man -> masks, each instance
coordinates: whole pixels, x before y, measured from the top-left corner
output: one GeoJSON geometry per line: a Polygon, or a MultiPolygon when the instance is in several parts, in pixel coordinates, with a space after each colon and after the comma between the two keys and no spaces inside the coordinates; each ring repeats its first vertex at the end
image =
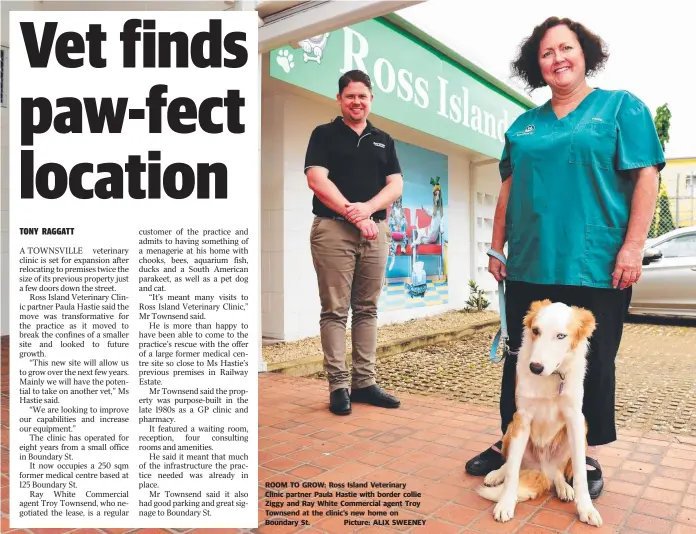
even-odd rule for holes
{"type": "Polygon", "coordinates": [[[313,203],[314,220],[310,234],[311,249],[318,282],[321,305],[320,328],[325,370],[328,375],[330,394],[330,412],[339,415],[351,414],[351,402],[363,402],[386,408],[398,408],[400,401],[382,390],[376,383],[375,372],[377,337],[377,307],[388,257],[389,233],[385,220],[387,207],[402,194],[403,181],[393,139],[387,133],[376,128],[367,120],[373,98],[371,81],[367,74],[357,69],[346,73],[339,78],[337,99],[342,115],[330,123],[318,126],[311,134],[306,154],[305,171],[310,189],[314,192],[313,203]],[[349,307],[352,308],[352,382],[347,368],[345,333],[349,307]]]}

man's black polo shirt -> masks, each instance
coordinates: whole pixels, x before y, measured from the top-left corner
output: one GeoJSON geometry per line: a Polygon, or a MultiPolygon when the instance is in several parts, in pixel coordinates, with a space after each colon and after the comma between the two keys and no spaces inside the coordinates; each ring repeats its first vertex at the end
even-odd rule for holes
{"type": "MultiPolygon", "coordinates": [[[[376,128],[368,121],[365,129],[360,136],[344,122],[340,116],[333,121],[316,127],[312,133],[308,144],[305,161],[305,173],[309,167],[317,166],[326,168],[329,172],[328,177],[336,186],[349,202],[367,202],[380,192],[386,185],[386,177],[393,174],[401,173],[393,139],[385,132],[376,128]]],[[[314,194],[313,201],[313,214],[320,216],[332,217],[340,215],[327,207],[314,194]]],[[[379,210],[372,215],[377,219],[386,219],[386,210],[379,210]]]]}

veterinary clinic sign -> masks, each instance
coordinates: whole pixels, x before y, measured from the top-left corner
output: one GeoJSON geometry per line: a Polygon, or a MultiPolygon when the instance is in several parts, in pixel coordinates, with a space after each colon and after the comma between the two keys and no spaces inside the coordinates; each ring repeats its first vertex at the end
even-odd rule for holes
{"type": "Polygon", "coordinates": [[[527,109],[521,104],[427,45],[383,20],[375,19],[301,41],[301,48],[284,47],[270,52],[270,76],[333,99],[338,92],[337,81],[341,74],[353,69],[362,69],[371,76],[375,96],[372,111],[378,115],[495,158],[499,158],[503,147],[504,133],[515,118],[527,109]]]}

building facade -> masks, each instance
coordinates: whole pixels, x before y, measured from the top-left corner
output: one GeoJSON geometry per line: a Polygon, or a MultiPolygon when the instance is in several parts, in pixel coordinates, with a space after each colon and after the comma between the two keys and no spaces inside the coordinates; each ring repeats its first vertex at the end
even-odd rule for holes
{"type": "Polygon", "coordinates": [[[394,136],[404,175],[404,190],[401,200],[387,211],[393,235],[378,314],[381,325],[463,308],[469,296],[469,280],[473,280],[483,289],[492,309],[497,308],[497,283],[487,272],[487,257],[500,182],[498,164],[508,126],[533,104],[397,16],[390,16],[368,20],[275,49],[264,55],[262,113],[262,320],[264,337],[289,341],[319,334],[319,305],[317,282],[309,248],[312,194],[303,171],[306,147],[312,129],[341,115],[336,100],[339,76],[352,69],[365,70],[372,78],[374,97],[370,121],[394,136]]]}
{"type": "Polygon", "coordinates": [[[663,182],[669,201],[675,227],[696,226],[696,157],[685,158],[671,158],[666,160],[666,165],[661,173],[663,182]]]}
{"type": "MultiPolygon", "coordinates": [[[[368,2],[348,2],[334,0],[173,0],[115,2],[109,3],[102,0],[27,0],[20,2],[0,2],[0,225],[0,295],[6,298],[0,298],[0,336],[9,335],[10,302],[7,296],[9,292],[9,212],[10,208],[9,193],[9,112],[7,103],[9,91],[8,68],[10,55],[9,28],[10,11],[98,11],[109,10],[146,12],[155,10],[162,11],[205,11],[216,12],[240,10],[256,11],[259,23],[258,44],[260,56],[276,47],[295,42],[306,37],[385,14],[419,3],[424,0],[372,0],[368,2]]],[[[260,361],[262,371],[264,361],[260,361]]]]}
{"type": "MultiPolygon", "coordinates": [[[[366,70],[373,80],[375,97],[370,120],[394,136],[406,178],[401,205],[392,209],[395,240],[386,275],[379,316],[381,323],[397,322],[463,307],[469,296],[469,280],[475,280],[484,291],[493,309],[497,307],[497,284],[486,272],[493,218],[500,182],[497,166],[506,129],[519,114],[535,105],[493,77],[396,15],[387,14],[420,0],[376,1],[368,4],[333,1],[314,4],[307,2],[216,2],[158,3],[159,9],[256,9],[259,14],[259,46],[262,62],[261,156],[262,234],[262,329],[265,337],[288,341],[318,334],[319,296],[309,248],[312,192],[308,189],[303,171],[306,144],[313,128],[336,117],[339,112],[335,99],[338,79],[343,72],[356,68],[366,70]],[[412,285],[425,279],[425,291],[414,291],[412,285]],[[428,236],[427,242],[413,243],[418,234],[428,236]],[[441,193],[441,202],[433,203],[435,189],[441,193]]],[[[0,253],[3,273],[7,273],[9,233],[8,112],[5,100],[0,111],[2,150],[0,253]]],[[[99,2],[24,2],[21,10],[98,10],[104,6],[99,2]]],[[[2,54],[5,68],[11,52],[7,38],[8,7],[3,5],[2,54]]],[[[1,299],[1,335],[9,334],[9,300],[1,299]]],[[[119,8],[147,11],[154,7],[150,2],[132,2],[119,8]]],[[[6,296],[8,279],[2,275],[2,294],[6,296]]]]}

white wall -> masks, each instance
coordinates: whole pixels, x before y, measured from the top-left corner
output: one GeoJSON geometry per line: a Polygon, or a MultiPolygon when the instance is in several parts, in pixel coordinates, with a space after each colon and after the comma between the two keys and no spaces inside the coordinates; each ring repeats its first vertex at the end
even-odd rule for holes
{"type": "Polygon", "coordinates": [[[261,192],[262,226],[261,230],[262,264],[261,280],[263,336],[279,339],[283,338],[284,324],[283,302],[284,280],[283,252],[284,246],[284,227],[283,220],[284,186],[283,182],[284,168],[283,158],[268,155],[282,153],[284,136],[283,128],[277,127],[277,117],[283,117],[284,96],[280,95],[262,96],[262,128],[261,175],[262,173],[261,192]]]}
{"type": "Polygon", "coordinates": [[[490,309],[498,310],[498,283],[488,271],[488,257],[485,252],[491,247],[492,230],[495,208],[498,200],[501,181],[498,166],[498,160],[490,160],[486,162],[472,167],[472,194],[473,230],[472,237],[474,244],[471,269],[474,274],[474,279],[481,289],[485,290],[485,296],[491,303],[490,309]]]}
{"type": "Polygon", "coordinates": [[[284,230],[284,260],[285,264],[284,277],[285,290],[284,309],[284,328],[283,337],[287,340],[318,334],[319,304],[317,281],[310,252],[309,235],[312,219],[312,193],[309,189],[303,170],[307,142],[314,127],[333,118],[330,108],[318,105],[294,95],[286,95],[282,127],[284,132],[283,161],[284,212],[283,216],[284,230]]]}
{"type": "MultiPolygon", "coordinates": [[[[319,334],[319,304],[316,276],[310,255],[309,233],[313,217],[311,210],[312,193],[308,188],[303,170],[306,147],[312,129],[335,118],[339,113],[337,105],[310,94],[265,78],[264,115],[262,156],[264,163],[262,178],[264,195],[262,201],[265,218],[269,225],[262,234],[272,240],[283,234],[282,250],[277,250],[278,241],[263,245],[265,257],[270,261],[262,279],[265,311],[263,329],[264,335],[289,341],[319,334]],[[274,167],[276,161],[283,165],[283,189],[275,190],[279,178],[274,167]],[[283,207],[282,220],[275,215],[279,201],[283,207]],[[282,151],[274,153],[279,145],[282,151]]],[[[371,122],[393,135],[395,139],[448,155],[449,166],[448,225],[450,229],[448,250],[449,304],[379,313],[379,324],[391,323],[462,308],[468,297],[468,283],[471,273],[472,234],[470,164],[476,154],[463,148],[381,118],[371,114],[371,122]]]]}

